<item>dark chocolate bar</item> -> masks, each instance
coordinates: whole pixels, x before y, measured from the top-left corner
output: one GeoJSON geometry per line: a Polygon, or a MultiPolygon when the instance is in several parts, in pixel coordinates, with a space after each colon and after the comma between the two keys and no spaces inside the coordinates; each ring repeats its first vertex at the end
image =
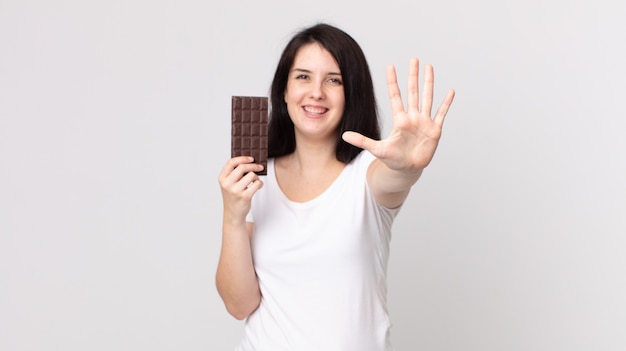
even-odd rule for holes
{"type": "Polygon", "coordinates": [[[268,152],[267,123],[268,125],[268,97],[232,96],[232,124],[231,147],[231,157],[242,156],[252,156],[255,163],[264,164],[264,170],[256,173],[260,175],[266,175],[268,152]]]}

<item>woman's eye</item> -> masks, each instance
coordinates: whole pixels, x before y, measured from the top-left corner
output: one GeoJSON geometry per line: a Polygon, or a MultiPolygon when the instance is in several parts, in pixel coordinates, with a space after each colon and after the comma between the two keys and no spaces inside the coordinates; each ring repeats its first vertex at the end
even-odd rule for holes
{"type": "Polygon", "coordinates": [[[308,79],[308,76],[304,74],[299,74],[301,75],[298,75],[294,78],[299,79],[308,79]]]}
{"type": "Polygon", "coordinates": [[[340,79],[336,78],[331,78],[327,81],[330,83],[334,85],[341,85],[342,83],[342,81],[340,79]]]}

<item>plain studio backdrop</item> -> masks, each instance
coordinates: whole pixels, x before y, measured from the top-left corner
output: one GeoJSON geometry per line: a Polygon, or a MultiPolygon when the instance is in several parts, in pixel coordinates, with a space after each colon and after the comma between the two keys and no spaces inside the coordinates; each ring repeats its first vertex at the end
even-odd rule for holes
{"type": "Polygon", "coordinates": [[[395,224],[389,273],[389,302],[394,346],[398,350],[543,350],[625,350],[626,344],[626,118],[623,108],[626,56],[624,52],[625,4],[619,1],[460,1],[278,1],[0,0],[0,351],[45,350],[232,350],[242,336],[243,324],[227,314],[213,284],[220,246],[222,203],[217,177],[230,152],[230,96],[235,95],[266,95],[280,53],[290,36],[300,28],[323,20],[347,30],[362,46],[371,66],[385,132],[392,126],[384,74],[387,64],[396,64],[403,90],[410,56],[435,66],[437,103],[449,87],[458,91],[435,159],[413,190],[395,224]]]}

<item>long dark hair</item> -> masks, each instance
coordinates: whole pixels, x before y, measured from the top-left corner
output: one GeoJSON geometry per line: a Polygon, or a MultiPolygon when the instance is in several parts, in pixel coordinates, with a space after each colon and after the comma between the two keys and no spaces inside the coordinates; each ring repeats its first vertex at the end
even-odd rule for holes
{"type": "Polygon", "coordinates": [[[347,143],[340,138],[344,131],[355,131],[376,140],[380,139],[380,129],[377,105],[371,75],[365,56],[357,42],[350,35],[335,27],[324,23],[300,30],[287,44],[279,60],[271,87],[270,96],[271,107],[268,134],[269,157],[278,157],[292,153],[296,147],[294,126],[289,116],[284,98],[288,76],[298,51],[302,46],[312,43],[318,43],[328,51],[337,62],[342,75],[345,101],[344,112],[337,131],[337,137],[336,156],[339,161],[349,164],[362,150],[347,143]]]}

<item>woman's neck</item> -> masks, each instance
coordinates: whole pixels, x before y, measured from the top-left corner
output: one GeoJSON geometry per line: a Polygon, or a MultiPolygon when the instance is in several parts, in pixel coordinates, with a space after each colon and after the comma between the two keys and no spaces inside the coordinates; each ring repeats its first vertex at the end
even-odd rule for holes
{"type": "Polygon", "coordinates": [[[298,145],[293,153],[280,157],[275,160],[275,173],[278,184],[282,191],[290,200],[298,202],[305,202],[311,200],[324,192],[337,178],[345,167],[345,164],[336,158],[335,147],[323,146],[316,144],[316,147],[308,147],[302,143],[298,145]]]}
{"type": "Polygon", "coordinates": [[[336,159],[336,147],[335,143],[308,143],[305,141],[301,141],[295,145],[296,147],[293,153],[284,156],[283,165],[289,168],[293,171],[301,174],[314,172],[338,166],[338,164],[344,164],[336,159]]]}

